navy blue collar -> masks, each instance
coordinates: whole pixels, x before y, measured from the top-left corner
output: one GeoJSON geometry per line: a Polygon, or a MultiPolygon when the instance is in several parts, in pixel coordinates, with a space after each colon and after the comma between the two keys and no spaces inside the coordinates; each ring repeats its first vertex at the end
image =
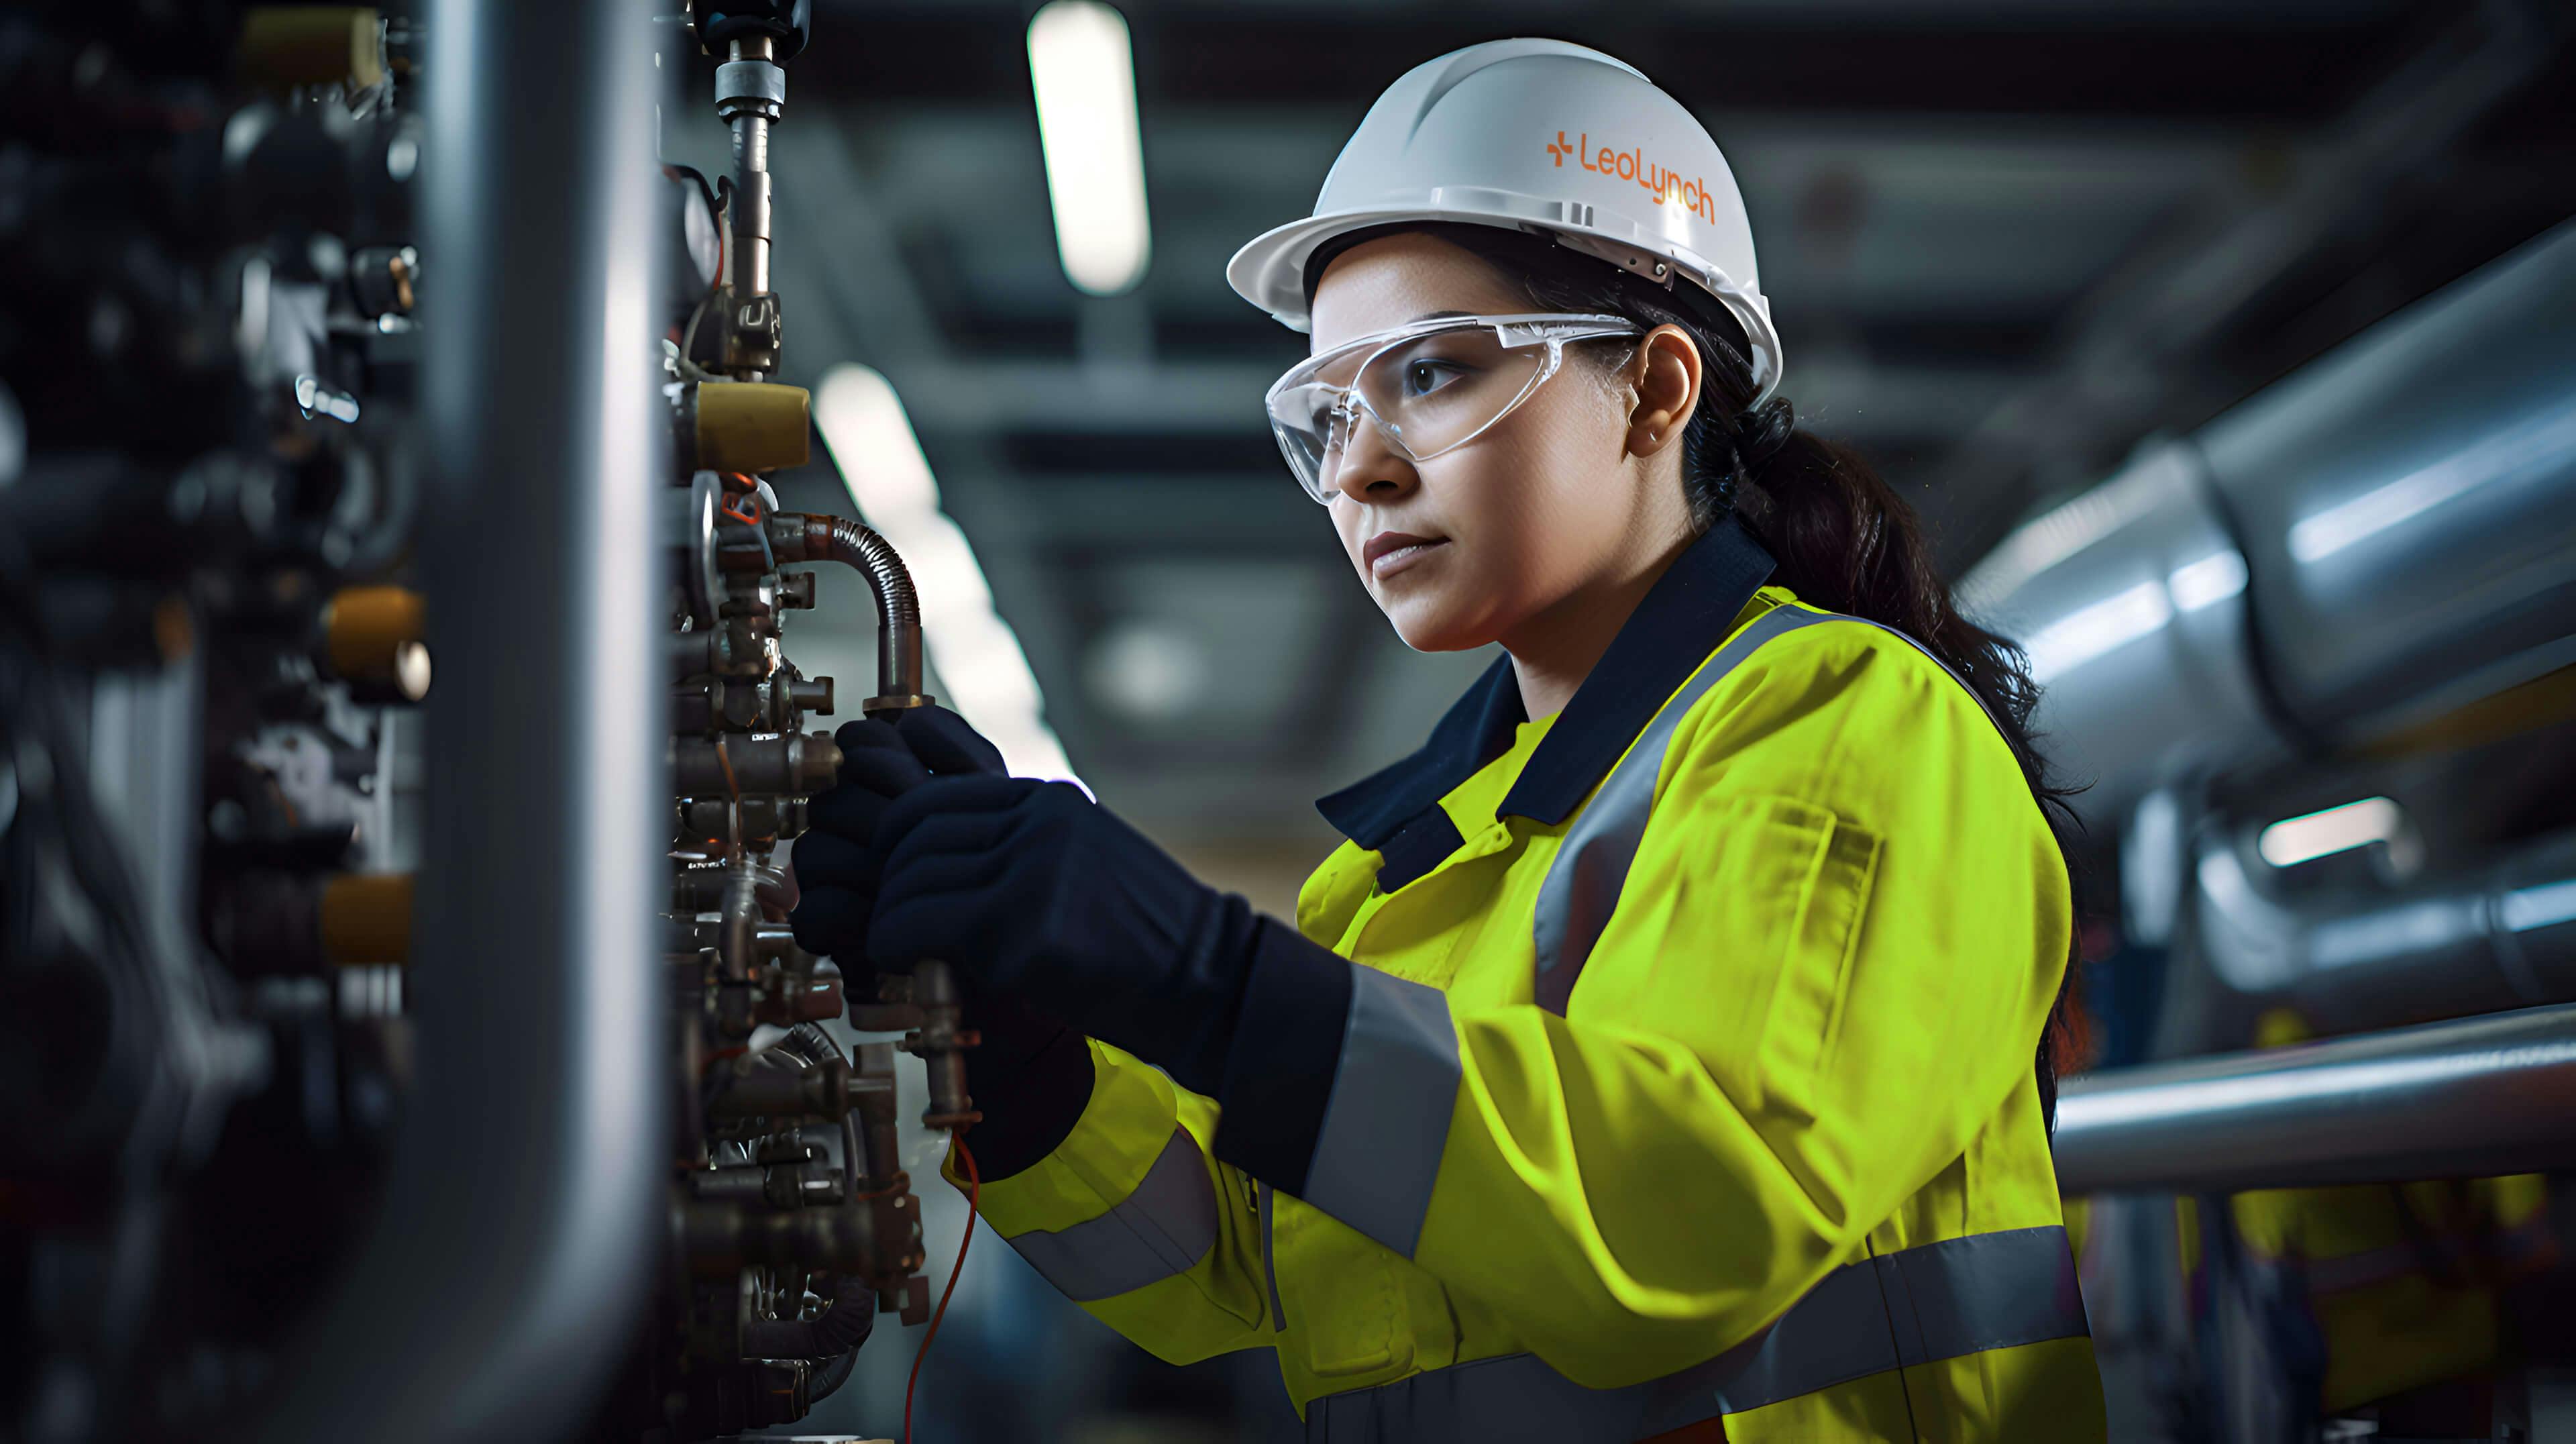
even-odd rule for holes
{"type": "MultiPolygon", "coordinates": [[[[1683,551],[1644,598],[1524,767],[1496,816],[1517,815],[1551,826],[1565,820],[1596,787],[1664,702],[1722,641],[1731,623],[1776,567],[1775,559],[1731,513],[1683,551]]],[[[1447,711],[1423,747],[1394,765],[1318,801],[1317,808],[1340,832],[1362,847],[1377,850],[1469,777],[1509,749],[1517,726],[1526,720],[1510,658],[1502,657],[1447,711]]]]}

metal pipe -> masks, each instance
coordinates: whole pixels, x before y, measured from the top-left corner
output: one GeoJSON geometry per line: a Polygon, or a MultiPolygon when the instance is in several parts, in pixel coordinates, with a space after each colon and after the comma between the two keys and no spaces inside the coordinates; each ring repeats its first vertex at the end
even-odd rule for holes
{"type": "Polygon", "coordinates": [[[2318,1029],[2339,1035],[2433,1017],[2453,1017],[2576,999],[2576,834],[2564,834],[2531,844],[2470,874],[2429,878],[2404,887],[2377,891],[2341,890],[2313,896],[2284,895],[2259,861],[2248,861],[2245,838],[2223,828],[2202,838],[2192,867],[2198,893],[2189,916],[2200,954],[2227,988],[2247,998],[2287,1003],[2318,1029]]]}
{"type": "Polygon", "coordinates": [[[831,733],[774,736],[676,737],[668,743],[677,795],[722,800],[744,795],[805,796],[831,787],[842,759],[831,733]]]}
{"type": "Polygon", "coordinates": [[[623,0],[568,0],[536,10],[495,0],[436,0],[428,10],[421,252],[436,257],[441,280],[420,295],[425,478],[419,552],[440,681],[428,700],[427,776],[447,803],[430,809],[415,925],[417,1070],[374,1229],[340,1287],[282,1356],[296,1362],[257,1438],[415,1441],[572,1437],[625,1344],[658,1268],[671,1143],[656,899],[670,888],[659,848],[669,834],[662,745],[644,721],[666,711],[659,626],[667,611],[654,534],[662,509],[635,504],[665,450],[653,404],[651,278],[658,274],[652,16],[623,0]]]}
{"type": "Polygon", "coordinates": [[[802,523],[806,556],[826,557],[852,567],[866,577],[881,625],[877,695],[863,704],[863,712],[876,712],[920,705],[929,700],[924,691],[924,658],[920,608],[915,586],[902,559],[886,539],[856,519],[816,514],[782,520],[802,523]]]}
{"type": "Polygon", "coordinates": [[[2576,1005],[2556,1005],[2292,1047],[2121,1070],[2068,1081],[2060,1097],[2054,1145],[2060,1188],[2069,1195],[2106,1191],[2215,1192],[2499,1175],[2576,1167],[2576,1005]]]}
{"type": "Polygon", "coordinates": [[[710,1119],[813,1119],[836,1123],[852,1108],[850,1071],[846,1062],[837,1055],[802,1069],[765,1065],[756,1054],[736,1061],[743,1064],[719,1080],[706,1107],[710,1119]]]}
{"type": "Polygon", "coordinates": [[[769,290],[772,196],[767,163],[768,119],[747,113],[733,120],[733,149],[736,179],[732,279],[738,295],[760,294],[769,290]]]}
{"type": "Polygon", "coordinates": [[[778,367],[781,330],[777,298],[771,294],[772,180],[768,167],[769,128],[783,116],[786,73],[774,60],[773,40],[766,36],[750,36],[730,41],[727,59],[716,68],[716,110],[731,130],[733,168],[722,368],[743,381],[760,381],[778,367]]]}
{"type": "Polygon", "coordinates": [[[756,66],[760,79],[731,87],[719,83],[719,115],[730,122],[734,171],[734,210],[731,241],[732,285],[737,298],[769,292],[772,199],[768,160],[768,132],[783,103],[783,86],[778,99],[768,98],[768,72],[775,71],[772,42],[766,37],[752,37],[731,43],[728,64],[756,66]]]}
{"type": "Polygon", "coordinates": [[[758,963],[755,947],[755,933],[760,917],[756,896],[756,880],[749,862],[737,861],[729,864],[718,941],[721,976],[728,982],[748,982],[758,963]]]}
{"type": "Polygon", "coordinates": [[[2576,223],[2566,224],[2409,308],[2183,438],[2149,445],[2115,477],[2018,528],[1961,581],[1969,610],[2026,645],[2045,695],[2035,719],[2062,773],[2092,782],[2073,803],[2108,837],[2141,796],[2174,780],[2243,769],[2293,751],[2362,746],[2576,661],[2576,421],[2567,379],[2576,369],[2576,223]]]}
{"type": "Polygon", "coordinates": [[[770,519],[769,536],[780,562],[836,561],[855,569],[866,579],[880,625],[877,694],[863,703],[863,712],[876,713],[924,705],[933,700],[924,693],[924,656],[920,606],[916,588],[901,557],[884,537],[856,519],[816,513],[777,513],[770,519]]]}
{"type": "Polygon", "coordinates": [[[782,1211],[747,1209],[735,1203],[689,1200],[676,1205],[676,1229],[689,1270],[702,1277],[723,1278],[748,1265],[770,1265],[860,1275],[873,1285],[881,1280],[877,1252],[878,1222],[875,1210],[864,1202],[782,1211]]]}

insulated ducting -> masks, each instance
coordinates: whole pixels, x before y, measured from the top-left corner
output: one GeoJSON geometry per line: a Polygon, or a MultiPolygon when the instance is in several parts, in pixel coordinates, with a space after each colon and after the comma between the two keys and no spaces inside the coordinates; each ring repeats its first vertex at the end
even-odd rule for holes
{"type": "Polygon", "coordinates": [[[2172,780],[2361,744],[2576,662],[2576,224],[2565,225],[2423,301],[2185,437],[2148,445],[2118,476],[2020,527],[1961,583],[1970,611],[2026,645],[2046,695],[2036,719],[2064,776],[2094,785],[2074,802],[2106,836],[2148,790],[2172,780]]]}

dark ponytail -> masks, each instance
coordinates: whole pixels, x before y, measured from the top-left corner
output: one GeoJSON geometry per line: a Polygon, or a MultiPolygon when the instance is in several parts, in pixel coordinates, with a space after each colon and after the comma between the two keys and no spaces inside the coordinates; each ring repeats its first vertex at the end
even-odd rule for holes
{"type": "MultiPolygon", "coordinates": [[[[1784,396],[1747,409],[1756,392],[1742,331],[1720,306],[1680,282],[1671,290],[1535,235],[1474,224],[1409,224],[1349,235],[1307,264],[1308,294],[1333,253],[1395,229],[1427,232],[1475,254],[1524,287],[1536,310],[1618,314],[1648,328],[1675,324],[1693,337],[1704,367],[1703,395],[1682,437],[1682,470],[1693,526],[1703,531],[1733,511],[1758,535],[1779,563],[1774,579],[1813,605],[1895,627],[1922,645],[1972,687],[1999,725],[2073,872],[2071,833],[2078,824],[2063,799],[2078,789],[2054,786],[2028,726],[2039,695],[2021,647],[1963,618],[1936,567],[1915,511],[1855,451],[1796,426],[1794,407],[1784,396]]],[[[2072,997],[2081,958],[2080,942],[2071,942],[2066,972],[2036,1052],[2035,1070],[2045,1118],[2053,1130],[2059,1066],[2074,1049],[2072,997]]]]}

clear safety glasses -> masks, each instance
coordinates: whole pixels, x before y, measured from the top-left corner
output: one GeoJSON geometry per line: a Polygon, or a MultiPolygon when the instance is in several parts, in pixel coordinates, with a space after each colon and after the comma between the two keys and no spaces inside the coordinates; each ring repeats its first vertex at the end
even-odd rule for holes
{"type": "Polygon", "coordinates": [[[1265,396],[1267,411],[1281,449],[1299,482],[1317,502],[1328,502],[1337,490],[1337,471],[1361,416],[1373,423],[1389,448],[1411,462],[1432,458],[1472,440],[1507,415],[1561,368],[1565,343],[1597,338],[1642,335],[1645,328],[1616,315],[1546,313],[1433,318],[1355,340],[1308,359],[1279,379],[1265,396]]]}

